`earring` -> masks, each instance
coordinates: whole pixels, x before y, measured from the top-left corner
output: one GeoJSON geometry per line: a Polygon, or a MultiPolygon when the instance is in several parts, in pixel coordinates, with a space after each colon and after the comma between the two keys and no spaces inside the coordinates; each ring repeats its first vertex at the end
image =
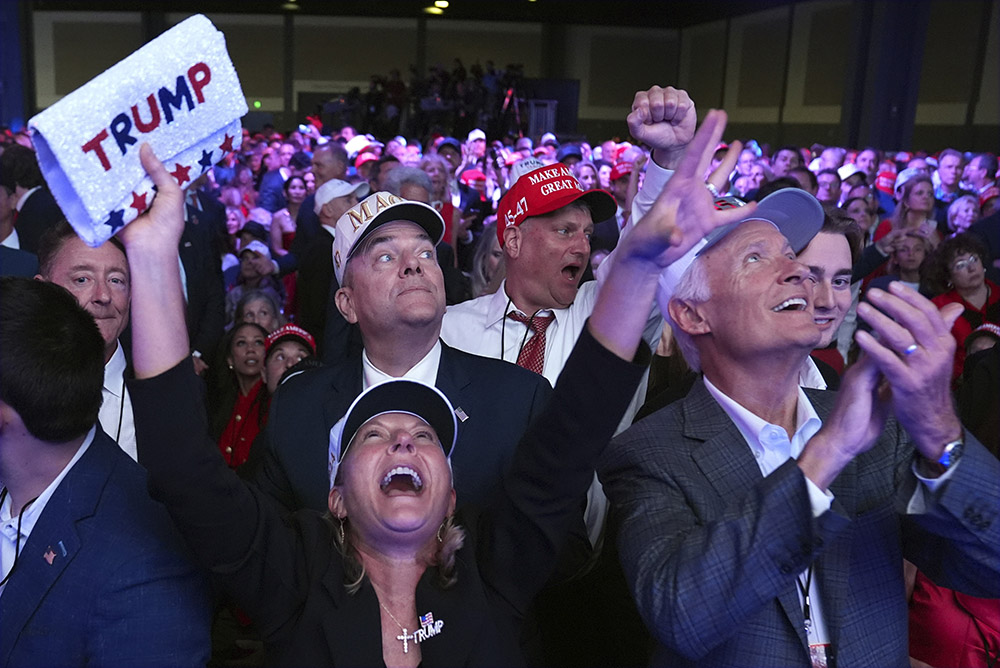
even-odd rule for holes
{"type": "Polygon", "coordinates": [[[339,525],[339,536],[341,544],[344,545],[346,540],[345,533],[344,524],[345,520],[340,518],[339,525]]]}
{"type": "Polygon", "coordinates": [[[445,519],[439,527],[436,534],[436,538],[438,543],[443,543],[442,531],[450,527],[452,518],[450,516],[445,518],[445,519]]]}

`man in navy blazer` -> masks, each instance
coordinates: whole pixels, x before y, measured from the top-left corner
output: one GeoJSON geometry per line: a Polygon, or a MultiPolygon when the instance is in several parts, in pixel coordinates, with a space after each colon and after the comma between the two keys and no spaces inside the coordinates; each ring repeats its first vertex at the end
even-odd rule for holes
{"type": "Polygon", "coordinates": [[[37,255],[41,236],[64,217],[63,213],[45,183],[38,165],[37,158],[34,151],[17,143],[7,147],[0,156],[0,186],[8,190],[15,205],[15,216],[14,223],[18,236],[20,249],[37,255]]]}
{"type": "Polygon", "coordinates": [[[653,663],[674,666],[908,666],[907,611],[902,570],[904,556],[939,584],[979,596],[1000,596],[1000,465],[959,423],[949,395],[949,370],[955,345],[948,332],[958,312],[937,309],[917,293],[897,283],[887,292],[875,290],[857,310],[879,338],[863,332],[856,337],[866,356],[844,374],[839,394],[799,389],[798,371],[822,335],[814,320],[809,269],[795,259],[823,223],[821,205],[806,192],[788,188],[765,198],[745,220],[713,232],[680,280],[666,310],[687,362],[705,373],[684,400],[664,408],[617,437],[604,454],[598,470],[621,525],[618,540],[625,575],[642,617],[658,642],[653,663]]]}
{"type": "Polygon", "coordinates": [[[363,388],[391,377],[408,377],[437,385],[454,404],[460,428],[453,466],[459,503],[484,503],[509,465],[517,441],[551,394],[549,384],[539,375],[504,362],[471,355],[445,346],[439,338],[445,303],[443,279],[434,250],[444,231],[443,221],[433,207],[379,191],[351,208],[338,219],[332,252],[334,273],[341,287],[336,294],[336,304],[348,322],[358,324],[364,347],[363,354],[329,367],[307,371],[281,385],[273,398],[267,428],[255,448],[264,447],[263,462],[253,477],[259,486],[291,510],[307,507],[326,511],[330,486],[327,471],[329,432],[363,388]]]}
{"type": "Polygon", "coordinates": [[[0,474],[5,486],[0,494],[0,666],[203,666],[209,655],[210,601],[202,577],[191,561],[165,509],[149,497],[145,473],[96,424],[102,393],[104,342],[92,318],[65,289],[50,283],[18,278],[1,278],[0,283],[0,474]]]}

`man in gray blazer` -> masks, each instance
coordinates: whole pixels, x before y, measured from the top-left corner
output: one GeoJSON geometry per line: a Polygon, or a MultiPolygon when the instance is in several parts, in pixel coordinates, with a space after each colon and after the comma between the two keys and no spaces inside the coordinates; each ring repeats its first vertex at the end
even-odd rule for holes
{"type": "Polygon", "coordinates": [[[940,584],[979,596],[1000,596],[1000,464],[959,424],[947,389],[954,344],[948,330],[959,313],[937,309],[917,293],[896,283],[887,292],[875,290],[857,312],[874,330],[856,337],[866,356],[844,375],[840,394],[800,389],[796,380],[805,358],[822,337],[813,316],[813,288],[808,268],[795,259],[823,223],[821,205],[806,192],[788,188],[764,199],[746,220],[714,232],[680,280],[667,308],[673,330],[689,363],[705,372],[685,400],[664,408],[614,439],[598,469],[621,527],[618,539],[625,575],[640,612],[658,642],[654,663],[675,666],[908,666],[907,613],[902,571],[904,556],[940,584]]]}

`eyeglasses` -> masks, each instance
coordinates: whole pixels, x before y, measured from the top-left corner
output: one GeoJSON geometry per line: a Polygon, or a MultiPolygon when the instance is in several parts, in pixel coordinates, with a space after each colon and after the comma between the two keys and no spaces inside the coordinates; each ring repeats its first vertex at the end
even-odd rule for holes
{"type": "Polygon", "coordinates": [[[957,261],[951,265],[951,271],[955,272],[958,271],[962,271],[968,268],[972,268],[980,263],[980,258],[976,255],[971,255],[967,258],[963,259],[957,261]]]}

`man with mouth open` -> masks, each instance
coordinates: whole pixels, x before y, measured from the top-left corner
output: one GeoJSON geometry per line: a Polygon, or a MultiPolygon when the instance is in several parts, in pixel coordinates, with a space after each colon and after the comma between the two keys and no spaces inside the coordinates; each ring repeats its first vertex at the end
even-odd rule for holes
{"type": "MultiPolygon", "coordinates": [[[[506,279],[496,293],[448,307],[444,320],[441,338],[450,345],[475,354],[502,359],[534,370],[554,384],[593,307],[601,283],[612,267],[616,254],[612,253],[596,273],[597,280],[579,285],[590,256],[590,236],[595,224],[613,217],[618,207],[613,197],[603,190],[584,190],[568,168],[560,164],[544,166],[532,157],[513,165],[511,189],[500,199],[497,216],[497,232],[506,265],[506,279]],[[540,345],[531,341],[539,336],[540,345]]],[[[636,93],[628,120],[631,135],[653,148],[643,189],[636,196],[630,221],[639,221],[667,183],[694,134],[697,113],[693,102],[684,90],[655,86],[636,93]]],[[[654,348],[663,326],[659,315],[652,307],[643,338],[654,348]]],[[[642,401],[630,405],[622,424],[628,426],[642,401]]]]}
{"type": "Polygon", "coordinates": [[[986,598],[1000,594],[1000,523],[996,522],[1000,493],[1000,465],[960,424],[949,397],[950,361],[954,348],[947,335],[961,309],[938,309],[913,290],[895,282],[887,291],[873,289],[857,312],[873,329],[855,336],[865,356],[845,373],[839,394],[803,389],[798,378],[808,353],[827,337],[815,309],[819,270],[795,255],[808,244],[841,243],[839,236],[819,233],[825,217],[817,200],[800,189],[784,189],[767,196],[746,219],[711,233],[665,303],[671,326],[688,362],[703,373],[686,398],[651,415],[614,439],[597,467],[619,522],[618,545],[625,576],[644,621],[659,643],[652,664],[679,666],[909,666],[903,557],[930,571],[936,583],[986,598]]]}

